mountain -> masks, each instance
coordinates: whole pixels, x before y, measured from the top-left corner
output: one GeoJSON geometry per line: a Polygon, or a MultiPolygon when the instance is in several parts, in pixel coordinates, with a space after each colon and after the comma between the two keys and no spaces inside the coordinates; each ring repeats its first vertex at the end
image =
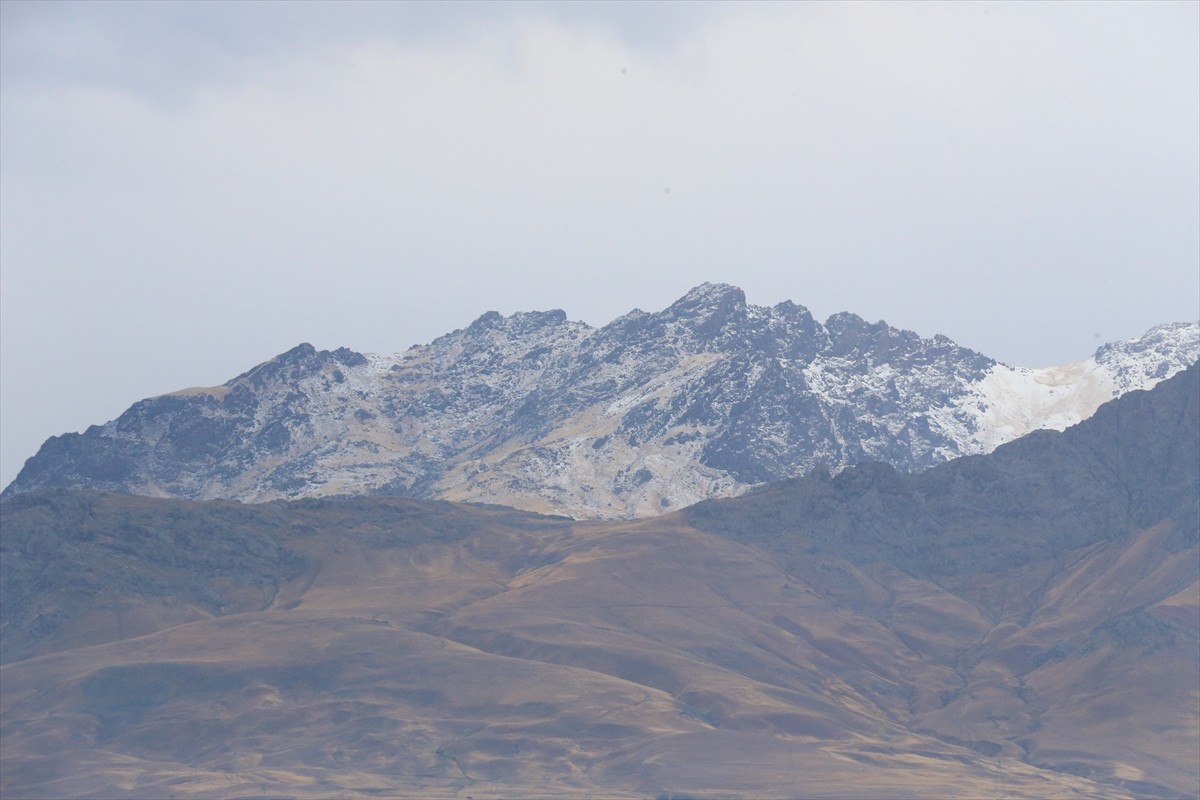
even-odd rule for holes
{"type": "Polygon", "coordinates": [[[628,518],[668,512],[708,498],[737,495],[751,486],[868,461],[883,461],[903,471],[920,470],[965,454],[983,453],[1037,428],[1062,429],[1090,415],[1101,403],[1175,374],[1200,356],[1200,324],[1163,325],[1136,340],[1107,345],[1086,361],[1049,369],[1012,368],[937,336],[930,339],[841,312],[819,324],[805,308],[786,302],[767,308],[747,304],[741,289],[704,283],[658,314],[634,311],[599,329],[568,320],[562,311],[483,315],[468,327],[394,356],[364,355],[345,348],[322,352],[304,344],[217,387],[191,389],[139,402],[113,422],[49,439],[3,494],[50,487],[90,488],[150,496],[251,501],[346,494],[378,494],[489,502],[583,518],[628,518]]]}
{"type": "Polygon", "coordinates": [[[908,474],[878,463],[808,476],[652,519],[582,522],[501,508],[392,497],[333,497],[244,505],[49,489],[15,494],[0,506],[0,794],[6,797],[366,797],[1175,798],[1200,795],[1200,367],[1194,366],[1146,391],[1130,391],[1069,431],[1036,433],[983,454],[908,474]]]}

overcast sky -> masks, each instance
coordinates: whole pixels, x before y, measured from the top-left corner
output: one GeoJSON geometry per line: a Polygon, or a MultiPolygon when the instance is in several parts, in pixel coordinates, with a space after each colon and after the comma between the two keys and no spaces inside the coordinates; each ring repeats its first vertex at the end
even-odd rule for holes
{"type": "Polygon", "coordinates": [[[1173,3],[454,3],[4,2],[0,13],[0,485],[7,484],[46,437],[107,421],[141,398],[189,386],[218,384],[298,343],[392,353],[464,326],[485,311],[564,309],[569,317],[600,326],[633,308],[657,311],[705,280],[739,284],[754,304],[795,300],[822,320],[843,309],[931,336],[938,333],[1013,365],[1041,366],[1086,358],[1101,342],[1136,336],[1157,323],[1200,318],[1200,3],[1173,3]]]}

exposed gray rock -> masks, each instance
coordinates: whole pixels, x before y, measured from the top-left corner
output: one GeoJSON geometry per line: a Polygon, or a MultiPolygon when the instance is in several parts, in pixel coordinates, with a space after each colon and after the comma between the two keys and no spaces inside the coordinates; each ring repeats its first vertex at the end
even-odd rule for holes
{"type": "Polygon", "coordinates": [[[804,308],[786,301],[771,308],[749,305],[738,287],[704,283],[658,314],[635,310],[599,329],[568,320],[564,312],[485,313],[467,327],[393,357],[299,346],[221,385],[142,400],[113,422],[49,439],[3,495],[49,487],[71,487],[193,499],[229,498],[250,501],[336,494],[385,494],[492,502],[582,517],[626,517],[660,513],[712,497],[735,495],[754,485],[869,461],[885,462],[904,472],[923,469],[962,455],[984,452],[1036,428],[1066,428],[1122,392],[1151,386],[1197,360],[1198,325],[1162,325],[1138,340],[1104,346],[1093,359],[1043,371],[1009,367],[939,336],[929,338],[841,312],[822,325],[804,308]]]}

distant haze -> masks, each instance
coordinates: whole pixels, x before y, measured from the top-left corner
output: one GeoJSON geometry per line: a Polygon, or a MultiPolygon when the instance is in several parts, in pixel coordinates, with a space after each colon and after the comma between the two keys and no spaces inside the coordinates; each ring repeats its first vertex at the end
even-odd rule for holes
{"type": "Polygon", "coordinates": [[[0,11],[0,486],[8,483],[46,437],[112,419],[141,397],[223,381],[304,340],[320,347],[394,353],[469,323],[483,312],[563,308],[570,317],[599,326],[635,307],[658,310],[706,279],[740,285],[754,304],[794,300],[822,319],[843,310],[954,341],[1014,365],[1040,366],[1086,358],[1101,342],[1138,336],[1154,324],[1200,318],[1200,3],[403,3],[4,3],[0,11]]]}

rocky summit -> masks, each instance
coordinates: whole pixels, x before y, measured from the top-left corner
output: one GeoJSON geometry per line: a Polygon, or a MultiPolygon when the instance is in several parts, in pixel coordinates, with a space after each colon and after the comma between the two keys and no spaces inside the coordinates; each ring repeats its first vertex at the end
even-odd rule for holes
{"type": "Polygon", "coordinates": [[[598,329],[567,318],[563,311],[483,315],[467,327],[396,355],[363,354],[344,348],[323,352],[305,343],[219,386],[184,390],[138,402],[115,421],[49,439],[5,491],[5,496],[41,488],[86,488],[149,496],[252,501],[334,495],[378,494],[504,504],[528,510],[595,518],[647,517],[711,498],[739,495],[753,485],[866,462],[883,462],[903,471],[921,470],[959,456],[983,453],[1035,429],[1066,429],[1127,390],[1148,388],[1198,360],[1200,324],[1182,323],[1158,326],[1139,339],[1104,345],[1089,359],[1044,370],[1010,367],[939,336],[930,338],[841,312],[820,323],[803,307],[786,301],[769,308],[749,304],[738,287],[705,283],[657,314],[635,310],[598,329]]]}

